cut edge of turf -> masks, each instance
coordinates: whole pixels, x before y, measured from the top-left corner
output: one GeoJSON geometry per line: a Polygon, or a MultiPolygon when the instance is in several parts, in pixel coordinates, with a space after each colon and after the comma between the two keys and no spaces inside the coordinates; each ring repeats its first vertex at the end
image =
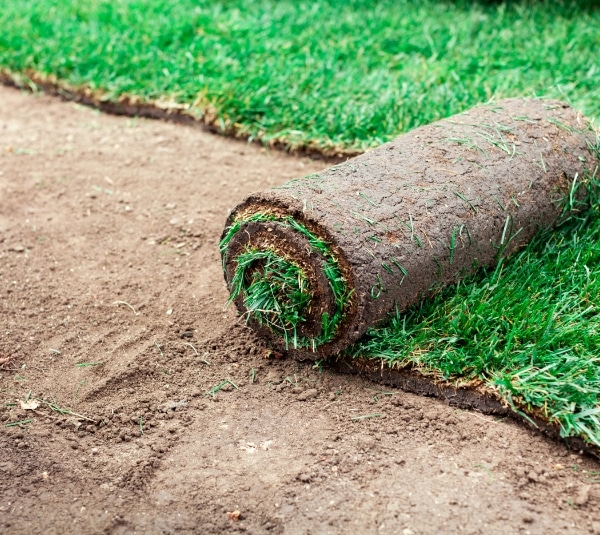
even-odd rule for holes
{"type": "Polygon", "coordinates": [[[354,358],[341,356],[328,362],[327,365],[337,372],[359,376],[383,385],[399,388],[404,391],[426,397],[434,397],[445,401],[448,405],[461,409],[473,410],[495,416],[507,416],[528,428],[536,431],[556,441],[561,441],[573,450],[581,451],[600,460],[600,448],[578,436],[563,437],[560,433],[560,426],[546,419],[538,408],[521,405],[515,398],[512,406],[495,390],[486,385],[482,380],[474,379],[444,380],[438,371],[434,369],[416,367],[414,364],[390,366],[387,361],[361,357],[354,358]]]}
{"type": "Polygon", "coordinates": [[[210,105],[204,107],[181,103],[171,100],[144,100],[135,95],[123,94],[114,99],[104,91],[92,89],[86,85],[74,86],[60,80],[52,75],[46,75],[33,70],[17,72],[4,68],[0,68],[0,84],[35,93],[42,93],[93,108],[109,114],[133,117],[140,117],[200,127],[211,133],[238,140],[245,141],[295,156],[305,156],[333,163],[338,163],[363,153],[363,151],[352,150],[338,145],[322,145],[315,142],[299,144],[295,144],[284,137],[278,137],[266,140],[259,136],[254,136],[247,132],[242,125],[225,126],[217,109],[210,105]]]}

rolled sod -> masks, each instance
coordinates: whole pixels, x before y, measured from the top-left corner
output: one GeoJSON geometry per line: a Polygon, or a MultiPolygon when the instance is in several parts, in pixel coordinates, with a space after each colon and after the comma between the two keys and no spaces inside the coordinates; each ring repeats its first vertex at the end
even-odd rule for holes
{"type": "Polygon", "coordinates": [[[234,210],[228,219],[220,244],[226,281],[233,301],[250,326],[273,342],[274,347],[300,358],[318,359],[341,351],[393,312],[404,310],[413,303],[475,271],[478,267],[492,265],[529,241],[538,230],[551,227],[577,205],[599,165],[592,148],[597,138],[587,120],[566,104],[555,100],[507,99],[480,106],[466,112],[414,130],[367,153],[313,175],[294,180],[272,190],[252,194],[234,210]]]}

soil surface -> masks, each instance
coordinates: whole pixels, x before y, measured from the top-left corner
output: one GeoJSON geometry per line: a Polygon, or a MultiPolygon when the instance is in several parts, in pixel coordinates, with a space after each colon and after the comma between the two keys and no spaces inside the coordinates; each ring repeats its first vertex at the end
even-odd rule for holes
{"type": "Polygon", "coordinates": [[[326,534],[527,533],[600,533],[600,464],[515,422],[449,407],[444,402],[382,387],[360,378],[270,353],[239,320],[228,301],[216,244],[229,211],[250,193],[323,168],[325,163],[296,158],[212,135],[194,127],[110,116],[70,103],[0,87],[0,495],[0,533],[253,533],[326,534]]]}

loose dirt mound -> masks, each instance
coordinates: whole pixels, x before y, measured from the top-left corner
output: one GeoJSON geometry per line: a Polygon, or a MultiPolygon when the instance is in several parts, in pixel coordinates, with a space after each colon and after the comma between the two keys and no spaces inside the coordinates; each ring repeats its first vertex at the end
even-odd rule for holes
{"type": "Polygon", "coordinates": [[[322,168],[322,164],[271,153],[252,146],[219,138],[190,127],[101,115],[89,109],[0,88],[0,382],[3,424],[31,420],[25,427],[3,425],[0,434],[0,531],[11,533],[220,533],[246,530],[251,533],[564,533],[600,533],[600,465],[509,421],[461,411],[434,400],[422,398],[270,354],[224,305],[227,296],[216,242],[229,210],[249,193],[322,168]]]}

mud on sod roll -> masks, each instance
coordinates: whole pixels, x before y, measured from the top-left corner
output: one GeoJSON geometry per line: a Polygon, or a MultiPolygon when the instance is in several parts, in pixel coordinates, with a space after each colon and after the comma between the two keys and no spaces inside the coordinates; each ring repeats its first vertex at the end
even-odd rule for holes
{"type": "Polygon", "coordinates": [[[272,340],[274,346],[299,358],[321,358],[341,351],[393,312],[402,311],[421,298],[474,272],[479,266],[490,266],[529,241],[538,230],[551,227],[574,205],[588,178],[597,171],[598,161],[591,148],[596,139],[587,120],[561,101],[532,99],[509,99],[490,103],[412,131],[372,151],[318,173],[248,197],[229,216],[220,244],[225,276],[232,300],[251,327],[272,340]]]}

